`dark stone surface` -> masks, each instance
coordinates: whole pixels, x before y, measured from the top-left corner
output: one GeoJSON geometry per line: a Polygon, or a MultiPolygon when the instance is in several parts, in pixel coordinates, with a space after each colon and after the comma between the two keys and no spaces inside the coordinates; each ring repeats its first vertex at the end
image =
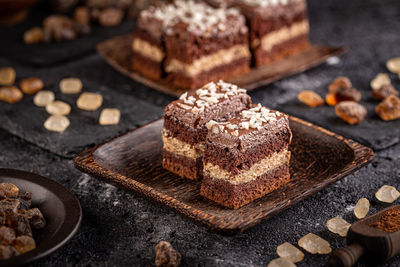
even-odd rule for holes
{"type": "MultiPolygon", "coordinates": [[[[232,237],[223,237],[166,208],[135,194],[99,181],[74,169],[72,161],[59,157],[8,133],[0,129],[0,167],[14,168],[35,172],[56,180],[71,190],[80,199],[84,215],[81,229],[64,247],[44,259],[35,262],[32,266],[120,266],[151,265],[154,260],[154,247],[160,239],[170,241],[183,257],[183,266],[266,266],[269,261],[276,257],[276,246],[286,241],[294,244],[305,234],[313,232],[328,240],[333,248],[345,245],[344,238],[329,232],[325,226],[327,220],[339,215],[351,222],[356,221],[351,211],[358,199],[364,196],[371,201],[371,213],[384,207],[374,199],[374,194],[381,185],[388,184],[400,188],[400,145],[398,141],[398,122],[382,123],[374,119],[371,112],[364,125],[346,127],[338,121],[332,123],[333,108],[307,109],[294,107],[293,114],[338,131],[345,135],[380,148],[371,164],[270,219],[245,232],[232,237]],[[382,139],[383,143],[373,143],[382,139]],[[321,119],[326,115],[326,120],[321,119]]],[[[294,103],[297,93],[304,89],[314,89],[323,94],[329,82],[338,75],[345,75],[351,78],[356,88],[362,90],[365,103],[369,103],[368,83],[377,72],[385,72],[384,63],[388,58],[399,55],[400,3],[396,0],[355,0],[351,1],[339,0],[319,1],[309,0],[313,42],[334,45],[347,45],[351,50],[335,65],[325,65],[292,77],[251,93],[253,100],[274,107],[283,107],[284,102],[294,103]]],[[[18,72],[27,75],[40,75],[55,86],[62,76],[76,75],[89,83],[91,90],[98,90],[95,85],[104,87],[105,97],[111,99],[119,95],[129,96],[141,100],[145,109],[135,111],[132,116],[133,124],[142,123],[143,115],[156,116],[171,98],[146,88],[123,77],[109,67],[95,54],[70,64],[44,69],[31,69],[3,59],[0,63],[15,66],[18,72]]],[[[326,263],[328,256],[305,254],[305,259],[297,266],[320,266],[326,263]]],[[[0,103],[0,120],[17,121],[23,109],[17,108],[5,113],[4,103],[0,103]]],[[[400,259],[398,255],[385,266],[400,266],[400,259]]],[[[37,131],[30,134],[40,135],[37,131]]],[[[36,120],[36,114],[30,120],[36,120]]]]}

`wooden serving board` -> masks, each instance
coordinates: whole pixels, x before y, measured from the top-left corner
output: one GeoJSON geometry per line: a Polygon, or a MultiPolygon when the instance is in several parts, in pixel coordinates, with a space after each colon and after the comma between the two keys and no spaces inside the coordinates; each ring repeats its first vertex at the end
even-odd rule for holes
{"type": "Polygon", "coordinates": [[[231,234],[239,232],[249,228],[322,189],[328,185],[340,179],[363,166],[373,159],[373,154],[372,150],[360,144],[297,118],[290,116],[290,125],[293,132],[293,140],[290,148],[292,155],[290,166],[291,179],[288,184],[253,202],[236,210],[225,208],[203,197],[199,193],[201,182],[197,181],[184,180],[161,167],[162,149],[161,131],[164,120],[160,119],[83,152],[75,157],[74,161],[77,168],[103,180],[125,187],[142,194],[222,233],[231,234]]]}
{"type": "MultiPolygon", "coordinates": [[[[251,71],[243,75],[235,77],[228,82],[236,84],[248,90],[252,90],[261,86],[266,85],[294,74],[302,72],[325,62],[330,57],[342,54],[348,50],[343,47],[336,48],[325,46],[319,46],[313,45],[307,50],[263,67],[256,68],[252,68],[251,71]]],[[[136,81],[154,89],[173,96],[179,96],[188,89],[176,88],[164,79],[160,80],[152,80],[142,76],[139,73],[132,70],[131,65],[133,55],[132,50],[132,34],[129,34],[115,37],[102,42],[97,45],[97,50],[102,57],[114,68],[121,73],[136,81]]]]}

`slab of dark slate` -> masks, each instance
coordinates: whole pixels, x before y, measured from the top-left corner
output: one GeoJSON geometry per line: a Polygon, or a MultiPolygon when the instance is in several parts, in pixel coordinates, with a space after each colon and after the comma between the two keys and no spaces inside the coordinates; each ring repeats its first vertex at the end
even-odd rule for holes
{"type": "Polygon", "coordinates": [[[51,11],[44,2],[32,10],[29,18],[25,21],[14,26],[2,29],[0,32],[0,56],[6,57],[28,64],[35,66],[47,66],[62,63],[60,62],[69,61],[78,58],[95,51],[96,44],[106,39],[114,36],[133,32],[135,22],[129,18],[119,25],[114,27],[102,27],[96,24],[92,26],[92,32],[88,35],[82,37],[75,40],[68,41],[36,44],[28,45],[24,43],[22,39],[25,31],[35,26],[41,26],[43,19],[51,13],[51,11]]]}
{"type": "MultiPolygon", "coordinates": [[[[108,85],[103,84],[101,79],[84,78],[80,75],[87,66],[79,62],[57,69],[35,71],[21,67],[16,68],[18,77],[26,77],[33,76],[41,78],[44,82],[45,86],[45,90],[50,90],[55,92],[56,100],[64,101],[71,105],[72,110],[68,117],[71,123],[65,132],[61,133],[50,132],[43,127],[43,124],[50,115],[43,108],[33,105],[33,95],[25,95],[21,102],[14,104],[0,102],[0,127],[28,141],[59,155],[66,157],[72,157],[78,152],[89,146],[103,142],[107,139],[144,124],[158,118],[162,115],[162,108],[137,98],[130,92],[113,87],[112,84],[108,85]],[[62,94],[59,88],[59,81],[66,76],[79,77],[82,79],[83,87],[83,92],[91,92],[100,93],[103,97],[103,106],[96,111],[84,111],[77,108],[76,104],[79,94],[70,95],[62,94]],[[118,108],[121,112],[121,119],[119,125],[107,126],[102,126],[98,124],[98,120],[100,113],[103,108],[118,108]]],[[[97,57],[88,60],[93,63],[97,61],[97,57]]],[[[5,61],[0,60],[0,64],[5,61]]]]}

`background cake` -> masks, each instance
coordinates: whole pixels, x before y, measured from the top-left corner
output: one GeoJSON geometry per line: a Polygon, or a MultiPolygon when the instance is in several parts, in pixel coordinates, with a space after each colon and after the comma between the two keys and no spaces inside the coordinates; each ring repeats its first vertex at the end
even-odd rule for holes
{"type": "Polygon", "coordinates": [[[148,77],[155,79],[160,78],[164,71],[167,78],[171,83],[179,87],[195,89],[210,81],[216,81],[234,76],[249,71],[251,56],[249,49],[248,34],[245,19],[237,9],[214,8],[202,2],[177,0],[170,4],[151,8],[142,12],[139,17],[133,43],[133,68],[148,77]],[[155,70],[154,74],[149,72],[155,70]]]}
{"type": "Polygon", "coordinates": [[[268,109],[259,104],[248,110],[243,110],[240,115],[224,122],[211,121],[206,124],[209,129],[203,159],[203,178],[200,194],[224,206],[236,209],[276,189],[289,181],[289,169],[290,153],[288,149],[292,136],[287,115],[268,109]]]}
{"type": "Polygon", "coordinates": [[[251,103],[250,97],[246,94],[246,90],[239,88],[235,85],[229,84],[221,81],[217,83],[212,82],[193,92],[183,94],[180,99],[172,102],[165,108],[164,121],[164,126],[162,131],[163,147],[163,159],[162,164],[164,168],[184,178],[198,180],[202,175],[202,158],[208,129],[205,125],[208,121],[213,120],[217,121],[227,119],[238,114],[242,110],[250,107],[251,103]]]}
{"type": "Polygon", "coordinates": [[[250,33],[250,44],[254,62],[256,66],[262,66],[303,50],[309,47],[308,35],[309,31],[309,25],[307,15],[306,0],[236,0],[234,5],[239,7],[241,11],[246,17],[250,33]]]}

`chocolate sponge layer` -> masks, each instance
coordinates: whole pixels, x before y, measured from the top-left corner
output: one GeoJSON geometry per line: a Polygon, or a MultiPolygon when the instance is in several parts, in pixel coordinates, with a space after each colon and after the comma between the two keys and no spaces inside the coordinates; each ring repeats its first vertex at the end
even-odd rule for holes
{"type": "Polygon", "coordinates": [[[227,181],[213,178],[207,175],[203,177],[200,194],[205,197],[216,202],[217,203],[229,208],[237,209],[275,190],[288,182],[290,178],[289,169],[289,163],[288,163],[267,172],[254,180],[249,182],[236,185],[232,184],[227,181]]]}

